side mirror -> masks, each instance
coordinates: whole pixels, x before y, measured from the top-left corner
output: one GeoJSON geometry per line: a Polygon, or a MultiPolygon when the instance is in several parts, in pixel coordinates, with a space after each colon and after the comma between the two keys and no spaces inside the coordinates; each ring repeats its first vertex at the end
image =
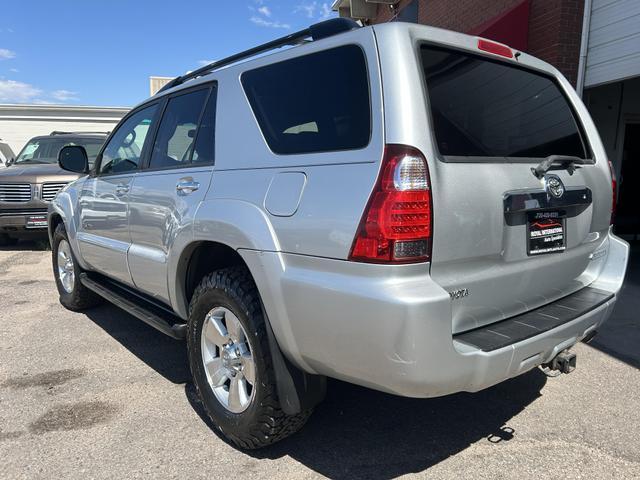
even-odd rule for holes
{"type": "Polygon", "coordinates": [[[75,145],[73,146],[65,146],[59,151],[58,158],[58,163],[61,168],[68,171],[81,174],[85,174],[89,172],[89,165],[88,156],[84,147],[75,145]]]}

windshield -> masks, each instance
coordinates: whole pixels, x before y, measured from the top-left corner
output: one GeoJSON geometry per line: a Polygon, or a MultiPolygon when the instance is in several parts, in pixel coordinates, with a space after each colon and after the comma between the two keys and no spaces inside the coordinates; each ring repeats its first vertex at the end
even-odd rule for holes
{"type": "Polygon", "coordinates": [[[44,137],[46,138],[34,139],[27,143],[16,159],[15,164],[56,164],[58,159],[58,153],[64,146],[75,145],[82,146],[86,149],[89,160],[90,166],[92,166],[99,151],[105,139],[95,138],[74,138],[72,139],[66,138],[44,137]]]}
{"type": "Polygon", "coordinates": [[[544,158],[553,155],[563,155],[587,158],[585,145],[573,111],[555,80],[548,76],[478,56],[457,51],[423,45],[421,52],[431,109],[435,135],[440,153],[446,157],[482,157],[496,159],[509,157],[544,158]]]}

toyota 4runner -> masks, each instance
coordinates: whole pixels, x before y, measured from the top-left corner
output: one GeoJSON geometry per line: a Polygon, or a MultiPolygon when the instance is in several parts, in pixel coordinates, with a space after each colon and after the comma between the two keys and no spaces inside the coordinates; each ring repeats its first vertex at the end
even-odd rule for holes
{"type": "Polygon", "coordinates": [[[431,397],[486,388],[539,366],[569,373],[576,365],[572,345],[591,338],[611,313],[625,273],[629,247],[609,229],[616,192],[605,152],[588,111],[565,78],[553,66],[499,43],[425,26],[399,23],[363,27],[337,18],[180,76],[128,114],[109,137],[91,169],[82,147],[70,146],[60,151],[60,166],[85,176],[64,188],[48,208],[53,267],[62,305],[80,311],[104,298],[174,338],[186,338],[193,383],[212,422],[227,438],[243,448],[262,447],[297,431],[323,396],[326,376],[408,397],[431,397]],[[291,44],[298,45],[259,57],[254,55],[291,44]]]}

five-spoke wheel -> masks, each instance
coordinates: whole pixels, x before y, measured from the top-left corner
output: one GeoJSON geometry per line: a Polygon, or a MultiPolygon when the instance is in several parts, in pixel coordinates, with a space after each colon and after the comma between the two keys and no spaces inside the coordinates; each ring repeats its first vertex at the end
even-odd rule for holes
{"type": "Polygon", "coordinates": [[[69,244],[66,239],[61,239],[58,245],[57,258],[57,267],[59,280],[66,293],[72,293],[75,285],[75,274],[74,263],[69,244]]]}
{"type": "Polygon", "coordinates": [[[250,346],[244,329],[235,314],[225,307],[215,307],[207,314],[202,328],[201,343],[201,351],[207,379],[212,390],[219,402],[232,413],[242,413],[249,405],[254,395],[255,373],[255,365],[250,346]]]}

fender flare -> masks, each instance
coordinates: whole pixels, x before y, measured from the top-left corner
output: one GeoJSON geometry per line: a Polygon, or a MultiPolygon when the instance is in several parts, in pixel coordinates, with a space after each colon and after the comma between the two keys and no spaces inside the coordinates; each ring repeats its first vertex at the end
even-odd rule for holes
{"type": "Polygon", "coordinates": [[[88,270],[88,266],[82,256],[77,237],[77,223],[79,220],[75,214],[75,206],[79,202],[76,188],[69,188],[60,192],[51,203],[48,209],[48,233],[50,242],[52,242],[54,232],[51,228],[51,218],[56,215],[60,217],[65,227],[71,248],[81,268],[88,270]]]}
{"type": "Polygon", "coordinates": [[[211,199],[200,203],[194,218],[192,231],[181,235],[175,239],[171,253],[168,258],[169,297],[171,298],[173,308],[180,317],[186,319],[188,315],[188,303],[186,297],[185,287],[182,281],[186,267],[185,259],[189,257],[188,252],[196,244],[202,242],[215,242],[227,246],[236,251],[243,249],[266,251],[278,251],[280,246],[273,228],[267,216],[259,207],[246,201],[230,199],[211,199]]]}

